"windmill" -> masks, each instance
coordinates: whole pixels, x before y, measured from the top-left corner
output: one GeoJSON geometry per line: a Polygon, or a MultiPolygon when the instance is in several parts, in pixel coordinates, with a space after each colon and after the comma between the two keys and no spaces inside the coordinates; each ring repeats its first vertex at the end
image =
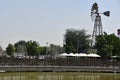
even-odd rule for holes
{"type": "Polygon", "coordinates": [[[91,17],[94,22],[94,26],[93,30],[92,37],[91,47],[94,47],[96,41],[96,37],[99,35],[103,35],[102,24],[102,22],[100,14],[102,14],[108,17],[110,16],[110,11],[106,11],[102,13],[99,13],[98,6],[98,4],[96,3],[94,3],[91,10],[91,17]]]}

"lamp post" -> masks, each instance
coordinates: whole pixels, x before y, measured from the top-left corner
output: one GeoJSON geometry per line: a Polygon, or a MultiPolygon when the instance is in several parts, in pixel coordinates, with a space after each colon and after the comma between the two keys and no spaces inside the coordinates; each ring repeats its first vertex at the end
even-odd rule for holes
{"type": "Polygon", "coordinates": [[[46,56],[45,54],[46,58],[45,56],[46,62],[45,66],[46,64],[47,66],[47,59],[48,55],[47,57],[48,49],[47,51],[48,46],[48,42],[46,42],[46,56]]]}
{"type": "Polygon", "coordinates": [[[78,38],[77,45],[77,53],[79,53],[79,40],[78,38]]]}

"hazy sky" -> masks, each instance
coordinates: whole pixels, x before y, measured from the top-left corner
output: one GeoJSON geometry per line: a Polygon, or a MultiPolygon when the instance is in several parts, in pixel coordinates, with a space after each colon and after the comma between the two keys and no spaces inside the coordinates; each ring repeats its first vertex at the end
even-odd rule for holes
{"type": "Polygon", "coordinates": [[[5,49],[8,44],[10,43],[14,44],[16,42],[20,40],[34,40],[39,42],[41,46],[45,46],[47,41],[50,44],[62,45],[63,43],[63,37],[65,33],[65,30],[69,28],[81,29],[85,29],[87,30],[89,34],[91,34],[93,29],[93,23],[90,16],[91,7],[95,1],[96,2],[97,2],[99,7],[99,11],[102,12],[110,10],[111,12],[110,18],[102,15],[102,20],[103,30],[107,32],[108,33],[117,33],[117,29],[120,28],[120,0],[0,0],[0,45],[5,49]]]}

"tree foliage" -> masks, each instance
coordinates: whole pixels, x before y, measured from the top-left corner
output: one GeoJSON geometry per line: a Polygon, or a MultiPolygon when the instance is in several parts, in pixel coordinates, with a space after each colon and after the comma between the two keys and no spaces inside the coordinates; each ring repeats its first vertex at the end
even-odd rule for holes
{"type": "Polygon", "coordinates": [[[11,44],[10,43],[6,49],[7,54],[11,56],[13,56],[13,55],[15,52],[15,47],[11,44]]]}
{"type": "Polygon", "coordinates": [[[40,54],[42,55],[46,55],[47,47],[40,47],[40,54]]]}
{"type": "Polygon", "coordinates": [[[14,44],[15,50],[17,53],[26,53],[27,49],[26,48],[26,41],[22,40],[19,41],[14,44]]]}
{"type": "Polygon", "coordinates": [[[89,47],[90,39],[89,40],[90,36],[91,35],[86,34],[86,31],[82,29],[82,30],[77,29],[79,30],[72,29],[68,29],[67,28],[66,33],[64,37],[65,42],[64,45],[65,52],[69,53],[72,52],[76,53],[76,52],[80,53],[81,52],[87,52],[87,51],[89,47]]]}
{"type": "Polygon", "coordinates": [[[26,43],[27,53],[27,54],[33,56],[33,55],[37,55],[41,52],[40,51],[39,43],[35,41],[29,41],[26,43]]]}
{"type": "Polygon", "coordinates": [[[61,54],[63,52],[63,48],[62,47],[58,45],[50,44],[50,47],[47,48],[49,48],[48,53],[49,55],[54,56],[58,54],[61,54]]]}
{"type": "Polygon", "coordinates": [[[2,53],[4,52],[2,47],[0,45],[0,54],[4,54],[2,53]]]}
{"type": "Polygon", "coordinates": [[[18,45],[16,50],[18,50],[15,52],[20,53],[26,53],[27,51],[27,49],[25,45],[18,45]]]}
{"type": "Polygon", "coordinates": [[[114,35],[116,34],[112,34],[108,35],[107,33],[104,33],[104,35],[101,35],[97,36],[96,41],[96,42],[95,46],[97,50],[97,54],[99,54],[102,58],[106,58],[117,55],[120,55],[120,39],[119,38],[114,35]]]}

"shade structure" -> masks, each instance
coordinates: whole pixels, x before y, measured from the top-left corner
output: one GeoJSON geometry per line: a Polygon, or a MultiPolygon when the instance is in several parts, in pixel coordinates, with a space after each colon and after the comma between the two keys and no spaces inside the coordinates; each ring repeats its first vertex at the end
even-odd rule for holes
{"type": "Polygon", "coordinates": [[[100,55],[91,53],[91,54],[86,55],[89,57],[100,57],[100,55]]]}
{"type": "Polygon", "coordinates": [[[60,56],[68,56],[68,54],[67,53],[64,53],[60,54],[60,56]]]}
{"type": "Polygon", "coordinates": [[[74,57],[101,57],[97,54],[92,54],[94,53],[89,54],[83,53],[74,53],[76,54],[72,53],[68,53],[70,54],[65,53],[61,53],[63,54],[60,54],[60,56],[67,57],[67,56],[74,57]]]}
{"type": "Polygon", "coordinates": [[[111,58],[117,58],[117,56],[111,56],[111,58]]]}
{"type": "Polygon", "coordinates": [[[79,56],[79,54],[77,53],[75,53],[75,56],[79,56]]]}
{"type": "Polygon", "coordinates": [[[111,56],[111,58],[116,59],[120,59],[120,56],[111,56]]]}
{"type": "Polygon", "coordinates": [[[78,57],[87,57],[87,54],[85,53],[79,53],[78,57]]]}
{"type": "Polygon", "coordinates": [[[73,53],[69,53],[68,56],[75,56],[75,54],[73,53]]]}

